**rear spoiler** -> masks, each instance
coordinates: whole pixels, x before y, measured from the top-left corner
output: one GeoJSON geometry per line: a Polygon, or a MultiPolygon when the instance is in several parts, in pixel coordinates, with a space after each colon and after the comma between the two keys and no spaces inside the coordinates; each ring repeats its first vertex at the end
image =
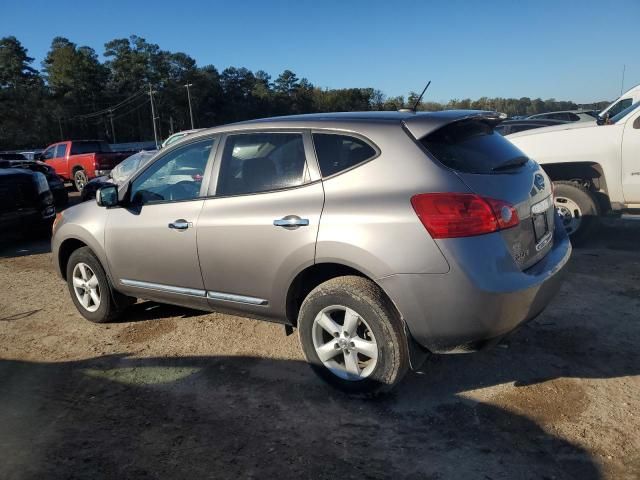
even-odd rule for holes
{"type": "Polygon", "coordinates": [[[506,118],[506,114],[493,111],[465,110],[448,110],[446,111],[417,113],[411,117],[403,119],[403,124],[406,130],[417,140],[418,140],[449,124],[464,120],[475,119],[487,122],[494,126],[500,123],[506,118]]]}

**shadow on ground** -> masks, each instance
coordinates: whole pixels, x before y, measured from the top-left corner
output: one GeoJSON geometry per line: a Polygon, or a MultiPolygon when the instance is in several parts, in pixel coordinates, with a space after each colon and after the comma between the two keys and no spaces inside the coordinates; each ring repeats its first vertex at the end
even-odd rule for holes
{"type": "MultiPolygon", "coordinates": [[[[499,407],[457,397],[447,388],[423,377],[413,376],[394,394],[377,400],[352,399],[321,385],[301,362],[239,357],[161,358],[133,359],[122,356],[109,356],[74,362],[56,363],[34,363],[6,360],[0,361],[0,418],[3,458],[0,473],[3,478],[382,478],[599,478],[599,469],[584,450],[545,431],[531,419],[499,407]],[[412,409],[401,408],[409,394],[412,409]]],[[[444,377],[454,372],[445,368],[444,377]]]]}

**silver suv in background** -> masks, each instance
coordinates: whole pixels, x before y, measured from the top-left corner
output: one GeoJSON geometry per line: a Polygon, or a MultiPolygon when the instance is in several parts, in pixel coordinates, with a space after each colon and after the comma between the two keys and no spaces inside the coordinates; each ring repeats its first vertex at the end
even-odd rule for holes
{"type": "Polygon", "coordinates": [[[468,352],[490,345],[543,310],[557,291],[572,247],[555,213],[550,181],[542,169],[492,129],[501,119],[493,112],[449,111],[433,113],[377,112],[306,115],[259,120],[210,129],[189,136],[164,150],[124,183],[101,188],[96,200],[67,209],[55,224],[52,249],[56,268],[67,283],[73,302],[84,317],[95,322],[113,321],[136,297],[207,310],[223,311],[284,323],[288,332],[296,326],[306,358],[321,378],[346,391],[369,392],[390,388],[430,353],[468,352]]]}

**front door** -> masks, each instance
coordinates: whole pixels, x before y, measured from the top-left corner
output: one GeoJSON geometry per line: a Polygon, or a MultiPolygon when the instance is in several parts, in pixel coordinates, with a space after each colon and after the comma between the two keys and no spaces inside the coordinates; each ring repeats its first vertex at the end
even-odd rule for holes
{"type": "Polygon", "coordinates": [[[622,144],[622,180],[623,192],[626,204],[640,205],[640,110],[625,123],[622,144]]]}
{"type": "Polygon", "coordinates": [[[206,305],[197,252],[196,231],[203,203],[202,194],[206,188],[202,183],[208,163],[214,149],[215,139],[209,138],[204,140],[198,140],[177,148],[172,149],[149,165],[131,182],[128,206],[109,210],[107,221],[105,244],[111,270],[115,280],[123,291],[146,298],[193,306],[206,305]]]}
{"type": "Polygon", "coordinates": [[[198,224],[198,248],[205,288],[211,306],[217,309],[251,312],[264,317],[283,318],[285,311],[285,300],[288,287],[295,276],[302,268],[314,264],[315,245],[324,198],[323,188],[314,165],[306,162],[313,155],[308,134],[294,131],[229,134],[216,166],[217,182],[211,191],[214,195],[206,200],[198,224]]]}

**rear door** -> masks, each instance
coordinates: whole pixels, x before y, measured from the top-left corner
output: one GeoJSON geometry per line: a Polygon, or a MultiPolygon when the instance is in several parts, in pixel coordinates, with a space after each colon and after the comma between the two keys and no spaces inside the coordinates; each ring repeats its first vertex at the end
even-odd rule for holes
{"type": "Polygon", "coordinates": [[[65,178],[71,178],[69,172],[67,159],[68,149],[69,142],[63,142],[56,145],[53,153],[53,157],[46,162],[54,168],[59,175],[65,178]]]}
{"type": "Polygon", "coordinates": [[[220,148],[211,184],[210,197],[206,199],[198,225],[198,249],[203,279],[209,302],[214,308],[255,313],[260,316],[280,318],[284,317],[286,291],[297,273],[314,262],[315,245],[324,198],[323,188],[315,164],[306,160],[313,158],[309,134],[302,130],[286,131],[259,131],[228,134],[220,148]]]}
{"type": "Polygon", "coordinates": [[[552,195],[550,180],[538,164],[530,160],[513,144],[494,131],[491,125],[484,121],[472,119],[454,122],[421,139],[423,146],[439,161],[453,170],[473,192],[479,195],[507,202],[516,208],[520,222],[518,226],[499,231],[518,266],[522,269],[528,268],[544,257],[551,248],[553,240],[555,211],[552,195]]]}

